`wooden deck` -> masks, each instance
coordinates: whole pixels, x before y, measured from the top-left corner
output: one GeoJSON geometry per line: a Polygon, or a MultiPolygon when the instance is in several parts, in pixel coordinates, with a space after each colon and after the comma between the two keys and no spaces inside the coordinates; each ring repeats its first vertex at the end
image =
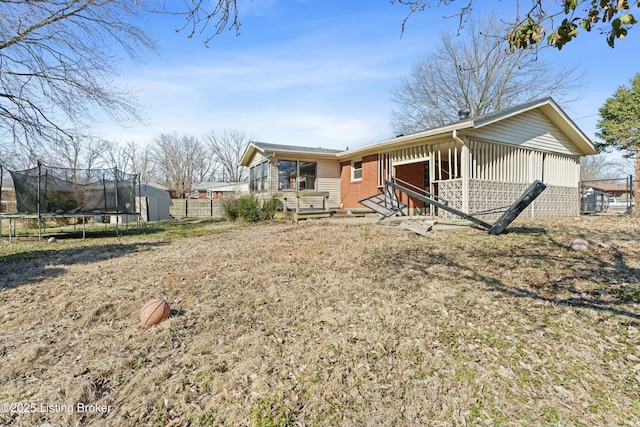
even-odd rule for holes
{"type": "Polygon", "coordinates": [[[319,218],[327,218],[331,216],[331,214],[328,203],[329,192],[317,191],[290,191],[275,193],[271,197],[282,200],[283,204],[283,216],[290,217],[295,222],[302,219],[319,218]],[[308,197],[322,197],[322,208],[300,208],[300,199],[308,197]],[[292,203],[293,199],[295,199],[295,203],[292,203]]]}

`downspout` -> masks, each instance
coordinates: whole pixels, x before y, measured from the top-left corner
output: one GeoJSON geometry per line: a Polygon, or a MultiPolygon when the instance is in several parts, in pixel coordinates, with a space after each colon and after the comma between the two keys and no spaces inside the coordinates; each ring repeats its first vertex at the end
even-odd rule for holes
{"type": "Polygon", "coordinates": [[[470,183],[469,179],[470,163],[470,153],[469,148],[467,142],[461,139],[457,135],[457,131],[455,128],[452,132],[452,138],[456,141],[462,145],[461,154],[461,165],[462,193],[462,205],[461,211],[468,213],[469,211],[469,199],[470,183]]]}

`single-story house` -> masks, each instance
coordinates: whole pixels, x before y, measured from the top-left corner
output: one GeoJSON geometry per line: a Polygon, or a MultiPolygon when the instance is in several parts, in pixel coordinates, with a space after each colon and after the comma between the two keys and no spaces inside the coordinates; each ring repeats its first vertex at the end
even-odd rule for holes
{"type": "MultiPolygon", "coordinates": [[[[632,190],[632,186],[628,183],[613,183],[601,182],[597,182],[593,185],[589,184],[588,187],[597,187],[598,190],[608,193],[611,197],[620,197],[629,198],[629,194],[632,190]]],[[[582,184],[585,186],[586,182],[582,184]]]]}
{"type": "MultiPolygon", "coordinates": [[[[520,215],[532,217],[580,215],[579,183],[580,177],[580,157],[598,153],[594,144],[550,97],[476,117],[462,117],[456,122],[409,135],[404,135],[344,151],[285,146],[251,142],[245,151],[241,164],[251,168],[251,192],[269,194],[312,189],[327,191],[330,205],[350,209],[363,208],[359,201],[385,191],[385,181],[395,179],[445,200],[453,208],[470,214],[495,210],[509,206],[536,180],[544,182],[547,189],[520,215]]],[[[450,213],[433,207],[403,193],[398,195],[408,214],[421,213],[449,217],[450,213]]],[[[500,216],[498,211],[484,217],[488,218],[500,216]]]]}
{"type": "Polygon", "coordinates": [[[197,185],[195,185],[193,191],[190,193],[188,198],[207,199],[221,199],[238,195],[247,194],[249,193],[249,184],[246,182],[227,182],[221,181],[219,182],[203,182],[197,185]]]}

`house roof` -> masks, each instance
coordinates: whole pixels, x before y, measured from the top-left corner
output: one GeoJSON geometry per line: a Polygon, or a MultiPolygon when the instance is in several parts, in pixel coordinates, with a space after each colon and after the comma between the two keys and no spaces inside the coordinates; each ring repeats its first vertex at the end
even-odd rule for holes
{"type": "Polygon", "coordinates": [[[383,152],[416,144],[441,139],[452,135],[469,133],[497,123],[515,116],[535,110],[539,111],[571,141],[580,155],[598,154],[598,150],[595,145],[577,126],[552,98],[548,97],[471,118],[456,121],[446,125],[429,129],[412,134],[400,136],[366,145],[348,151],[274,144],[253,141],[249,143],[242,157],[241,166],[248,166],[254,155],[259,152],[265,155],[273,154],[277,155],[286,154],[306,154],[315,156],[332,157],[342,160],[383,152]]]}
{"type": "Polygon", "coordinates": [[[352,157],[356,155],[360,156],[373,153],[383,149],[387,150],[397,145],[401,146],[423,140],[436,139],[451,133],[469,131],[482,128],[517,115],[534,110],[540,111],[574,143],[582,155],[597,154],[598,150],[592,141],[588,138],[556,103],[551,97],[533,101],[479,116],[454,122],[449,124],[408,135],[404,135],[360,147],[352,150],[342,152],[337,156],[342,159],[352,157]]]}
{"type": "Polygon", "coordinates": [[[170,191],[171,190],[167,187],[159,183],[150,181],[148,182],[142,182],[141,185],[146,185],[157,189],[166,191],[170,191]]]}
{"type": "Polygon", "coordinates": [[[590,187],[599,189],[608,192],[613,192],[624,193],[629,191],[628,184],[610,183],[596,183],[595,185],[591,185],[587,182],[582,184],[583,187],[590,187]]]}
{"type": "Polygon", "coordinates": [[[214,190],[218,188],[222,189],[231,188],[238,185],[246,185],[246,182],[236,182],[216,181],[212,182],[206,181],[193,186],[193,190],[214,190]]]}
{"type": "Polygon", "coordinates": [[[264,155],[273,154],[278,155],[282,154],[303,155],[312,155],[315,157],[321,156],[326,157],[335,157],[342,150],[329,149],[318,147],[310,147],[274,144],[255,141],[250,141],[241,159],[240,164],[242,166],[248,166],[255,153],[258,152],[264,155]]]}

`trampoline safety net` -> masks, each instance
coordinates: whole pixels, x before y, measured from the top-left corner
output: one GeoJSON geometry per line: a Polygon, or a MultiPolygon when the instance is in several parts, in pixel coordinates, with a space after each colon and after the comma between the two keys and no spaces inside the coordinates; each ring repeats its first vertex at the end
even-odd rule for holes
{"type": "Polygon", "coordinates": [[[51,214],[62,215],[100,212],[135,213],[135,188],[137,175],[125,173],[116,169],[73,169],[50,167],[40,165],[31,169],[20,171],[9,171],[13,180],[15,191],[17,212],[23,214],[51,214]]]}

